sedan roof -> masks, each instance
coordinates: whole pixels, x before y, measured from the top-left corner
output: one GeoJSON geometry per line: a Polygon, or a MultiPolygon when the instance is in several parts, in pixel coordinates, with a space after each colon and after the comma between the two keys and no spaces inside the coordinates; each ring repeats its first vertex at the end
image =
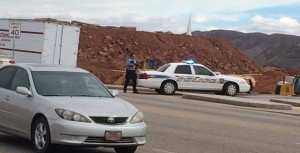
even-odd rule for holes
{"type": "Polygon", "coordinates": [[[44,64],[22,64],[24,63],[20,64],[21,63],[17,64],[13,64],[16,66],[19,66],[24,68],[28,68],[32,71],[56,71],[73,72],[82,72],[89,73],[89,72],[83,69],[76,67],[66,66],[60,65],[44,64]]]}

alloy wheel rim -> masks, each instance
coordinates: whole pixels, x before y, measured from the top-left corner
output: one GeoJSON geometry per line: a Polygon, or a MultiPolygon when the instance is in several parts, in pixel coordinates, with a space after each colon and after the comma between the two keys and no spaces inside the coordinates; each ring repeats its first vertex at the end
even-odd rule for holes
{"type": "Polygon", "coordinates": [[[229,95],[234,95],[236,93],[236,89],[235,85],[231,85],[228,87],[228,91],[229,95]]]}
{"type": "Polygon", "coordinates": [[[47,132],[46,127],[43,123],[39,123],[36,128],[35,131],[35,143],[37,148],[39,149],[43,149],[45,147],[47,139],[47,132]]]}
{"type": "Polygon", "coordinates": [[[169,94],[173,92],[175,89],[175,88],[174,84],[170,83],[166,83],[164,87],[164,91],[169,94]]]}

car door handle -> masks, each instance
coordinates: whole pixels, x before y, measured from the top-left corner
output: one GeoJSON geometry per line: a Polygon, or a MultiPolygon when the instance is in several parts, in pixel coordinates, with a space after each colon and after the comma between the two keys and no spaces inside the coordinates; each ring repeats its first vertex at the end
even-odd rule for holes
{"type": "Polygon", "coordinates": [[[7,96],[3,99],[10,100],[10,96],[7,96]]]}

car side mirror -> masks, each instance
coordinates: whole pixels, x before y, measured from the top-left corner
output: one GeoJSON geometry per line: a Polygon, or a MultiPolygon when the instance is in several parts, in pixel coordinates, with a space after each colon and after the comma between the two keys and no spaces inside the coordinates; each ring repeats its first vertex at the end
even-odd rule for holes
{"type": "Polygon", "coordinates": [[[115,97],[117,97],[119,95],[119,91],[117,90],[111,90],[111,94],[115,97]]]}
{"type": "Polygon", "coordinates": [[[17,87],[16,90],[17,93],[28,96],[32,96],[32,93],[25,87],[17,87]]]}
{"type": "Polygon", "coordinates": [[[221,75],[221,72],[214,72],[215,75],[221,75]]]}

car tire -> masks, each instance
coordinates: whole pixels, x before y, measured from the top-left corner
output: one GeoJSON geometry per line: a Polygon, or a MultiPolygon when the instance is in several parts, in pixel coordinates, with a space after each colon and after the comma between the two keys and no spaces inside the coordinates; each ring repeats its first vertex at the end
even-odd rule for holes
{"type": "Polygon", "coordinates": [[[166,81],[162,83],[160,90],[162,94],[169,95],[173,95],[175,93],[176,89],[177,88],[175,83],[172,81],[166,81]]]}
{"type": "Polygon", "coordinates": [[[214,93],[217,95],[224,95],[224,92],[220,91],[218,91],[214,93]]]}
{"type": "Polygon", "coordinates": [[[51,139],[49,126],[47,120],[43,117],[41,117],[37,119],[33,125],[31,131],[31,140],[33,147],[34,150],[38,153],[48,153],[52,151],[52,148],[51,139]]]}
{"type": "Polygon", "coordinates": [[[232,83],[227,83],[226,85],[225,83],[224,90],[224,94],[228,96],[235,96],[237,94],[238,90],[238,86],[236,84],[232,83]]]}
{"type": "Polygon", "coordinates": [[[251,80],[249,80],[250,90],[247,92],[251,93],[253,89],[253,84],[251,80]]]}
{"type": "Polygon", "coordinates": [[[126,147],[114,147],[115,152],[118,153],[133,153],[137,150],[137,146],[128,146],[126,147]]]}
{"type": "Polygon", "coordinates": [[[159,89],[155,89],[155,91],[159,94],[161,94],[161,90],[159,89]]]}

